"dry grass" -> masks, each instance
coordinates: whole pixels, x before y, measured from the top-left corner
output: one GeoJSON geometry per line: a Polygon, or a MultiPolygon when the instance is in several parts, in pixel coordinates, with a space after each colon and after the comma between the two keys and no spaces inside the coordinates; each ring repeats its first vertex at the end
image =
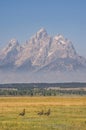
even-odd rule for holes
{"type": "Polygon", "coordinates": [[[85,130],[86,126],[86,115],[85,117],[86,111],[86,97],[0,97],[0,130],[85,130]],[[46,115],[41,116],[37,115],[38,111],[43,110],[46,112],[49,108],[51,109],[51,113],[50,116],[44,116],[46,115]],[[26,115],[23,117],[19,116],[19,113],[25,108],[26,110],[26,115]]]}
{"type": "Polygon", "coordinates": [[[47,105],[58,106],[58,105],[62,106],[60,105],[67,106],[79,105],[77,106],[82,105],[86,105],[86,97],[3,97],[1,98],[0,99],[0,107],[2,107],[3,105],[3,107],[7,106],[11,107],[10,106],[14,107],[13,106],[19,107],[18,106],[20,107],[21,106],[31,106],[32,104],[32,106],[47,105]]]}

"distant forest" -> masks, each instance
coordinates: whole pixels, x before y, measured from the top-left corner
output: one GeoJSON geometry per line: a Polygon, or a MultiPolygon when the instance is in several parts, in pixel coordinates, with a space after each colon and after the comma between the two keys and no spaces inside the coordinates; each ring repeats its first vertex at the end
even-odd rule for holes
{"type": "Polygon", "coordinates": [[[56,96],[61,95],[59,96],[68,95],[82,95],[80,96],[86,95],[86,83],[17,83],[15,84],[0,84],[0,96],[56,96]]]}

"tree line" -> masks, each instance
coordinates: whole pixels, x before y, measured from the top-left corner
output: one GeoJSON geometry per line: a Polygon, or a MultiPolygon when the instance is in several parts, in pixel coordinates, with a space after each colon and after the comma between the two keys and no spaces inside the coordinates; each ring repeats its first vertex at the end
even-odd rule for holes
{"type": "Polygon", "coordinates": [[[25,83],[19,83],[21,84],[15,83],[17,84],[0,84],[0,96],[51,96],[66,95],[86,95],[86,90],[82,88],[86,88],[86,83],[29,83],[23,84],[25,83]],[[71,88],[73,89],[68,89],[71,88]]]}

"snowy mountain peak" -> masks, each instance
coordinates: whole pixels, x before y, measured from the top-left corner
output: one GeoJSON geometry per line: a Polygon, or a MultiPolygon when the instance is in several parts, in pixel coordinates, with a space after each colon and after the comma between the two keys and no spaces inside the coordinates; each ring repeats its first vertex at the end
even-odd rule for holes
{"type": "MultiPolygon", "coordinates": [[[[20,50],[20,46],[18,42],[19,41],[15,39],[11,39],[8,43],[8,45],[4,48],[2,50],[0,55],[4,55],[1,57],[4,57],[8,55],[8,53],[13,52],[14,54],[14,51],[19,51],[20,50]]],[[[9,53],[9,55],[10,55],[10,54],[9,53]]],[[[15,57],[15,56],[14,55],[14,57],[15,57]]]]}
{"type": "Polygon", "coordinates": [[[65,46],[72,45],[72,42],[68,40],[68,39],[63,37],[63,36],[59,34],[54,37],[54,42],[55,40],[57,44],[60,45],[65,46]]]}
{"type": "Polygon", "coordinates": [[[46,29],[45,28],[42,28],[38,31],[39,33],[46,32],[46,29]]]}
{"type": "Polygon", "coordinates": [[[61,41],[65,41],[66,40],[61,34],[57,34],[54,38],[57,42],[58,40],[61,41]]]}
{"type": "Polygon", "coordinates": [[[48,35],[46,30],[43,28],[41,28],[36,34],[37,39],[46,37],[48,35]]]}
{"type": "Polygon", "coordinates": [[[8,46],[11,47],[15,46],[19,46],[18,40],[14,39],[11,39],[9,42],[8,46]]]}

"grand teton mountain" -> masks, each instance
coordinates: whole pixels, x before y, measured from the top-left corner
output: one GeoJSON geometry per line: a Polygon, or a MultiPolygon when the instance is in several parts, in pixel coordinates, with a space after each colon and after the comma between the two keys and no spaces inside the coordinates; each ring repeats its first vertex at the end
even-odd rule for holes
{"type": "Polygon", "coordinates": [[[86,77],[86,59],[78,54],[75,49],[71,41],[59,34],[53,37],[47,34],[46,30],[43,28],[41,28],[37,33],[30,38],[23,44],[21,43],[19,44],[18,40],[14,39],[10,40],[7,45],[7,46],[3,48],[0,52],[0,83],[6,83],[25,82],[62,82],[73,81],[71,82],[84,81],[85,83],[86,77]]]}
{"type": "Polygon", "coordinates": [[[86,69],[86,59],[78,54],[77,53],[71,41],[59,34],[53,37],[48,35],[45,29],[43,28],[42,28],[33,36],[22,45],[23,44],[19,44],[18,40],[14,39],[10,40],[7,46],[1,50],[0,55],[0,70],[8,70],[19,71],[36,72],[54,72],[70,71],[75,71],[82,70],[86,69]]]}

